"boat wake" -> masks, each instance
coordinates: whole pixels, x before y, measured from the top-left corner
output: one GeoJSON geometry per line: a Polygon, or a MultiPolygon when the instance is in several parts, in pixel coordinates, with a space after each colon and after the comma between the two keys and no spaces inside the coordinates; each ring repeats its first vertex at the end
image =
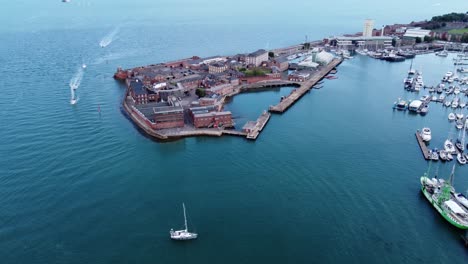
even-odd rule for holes
{"type": "Polygon", "coordinates": [[[116,27],[100,41],[99,46],[100,44],[100,47],[104,48],[111,44],[115,39],[116,37],[119,32],[119,27],[116,27]]]}
{"type": "Polygon", "coordinates": [[[87,68],[83,65],[84,66],[79,67],[77,71],[73,77],[71,79],[69,83],[71,95],[70,104],[74,105],[75,104],[78,102],[79,98],[76,96],[75,91],[76,90],[78,89],[80,85],[84,75],[84,69],[87,68]]]}

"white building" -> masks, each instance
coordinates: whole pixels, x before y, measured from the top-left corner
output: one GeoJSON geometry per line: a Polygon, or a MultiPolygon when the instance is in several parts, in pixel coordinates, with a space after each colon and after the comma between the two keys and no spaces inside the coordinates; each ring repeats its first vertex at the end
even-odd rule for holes
{"type": "Polygon", "coordinates": [[[363,35],[361,36],[366,37],[372,37],[372,34],[374,26],[374,20],[368,19],[366,19],[364,24],[363,35]]]}
{"type": "Polygon", "coordinates": [[[424,39],[425,36],[430,36],[430,30],[426,30],[419,28],[421,27],[417,27],[415,28],[408,28],[405,33],[403,37],[408,38],[415,38],[420,37],[418,38],[424,39]]]}
{"type": "Polygon", "coordinates": [[[246,58],[246,64],[252,64],[256,66],[259,66],[262,62],[267,61],[268,61],[268,52],[265,50],[261,49],[247,55],[246,58]]]}
{"type": "Polygon", "coordinates": [[[369,37],[336,37],[336,44],[338,49],[350,50],[362,48],[363,49],[375,50],[388,48],[392,46],[392,37],[380,36],[373,36],[369,37]]]}

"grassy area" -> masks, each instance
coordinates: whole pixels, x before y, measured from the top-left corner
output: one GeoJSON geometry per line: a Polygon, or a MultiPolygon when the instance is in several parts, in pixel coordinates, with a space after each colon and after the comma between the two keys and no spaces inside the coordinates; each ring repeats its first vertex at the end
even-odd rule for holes
{"type": "Polygon", "coordinates": [[[465,28],[461,29],[453,29],[447,32],[450,34],[456,34],[461,35],[467,33],[468,33],[468,28],[465,28]]]}
{"type": "Polygon", "coordinates": [[[255,68],[251,69],[244,71],[244,74],[249,77],[254,76],[263,76],[270,72],[266,70],[258,68],[255,68]]]}

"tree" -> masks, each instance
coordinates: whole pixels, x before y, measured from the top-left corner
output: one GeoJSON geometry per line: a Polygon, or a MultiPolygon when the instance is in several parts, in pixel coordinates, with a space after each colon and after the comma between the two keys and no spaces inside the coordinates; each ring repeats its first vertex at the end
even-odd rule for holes
{"type": "Polygon", "coordinates": [[[419,37],[416,37],[415,42],[417,43],[421,43],[422,41],[423,40],[419,37]]]}
{"type": "Polygon", "coordinates": [[[268,54],[269,57],[271,58],[275,57],[275,56],[274,52],[270,51],[268,54]]]}
{"type": "Polygon", "coordinates": [[[468,34],[464,34],[461,38],[461,42],[464,43],[468,43],[468,34]]]}
{"type": "Polygon", "coordinates": [[[424,36],[424,42],[432,42],[433,40],[434,39],[430,36],[424,36]]]}
{"type": "Polygon", "coordinates": [[[205,89],[201,88],[197,88],[195,93],[197,93],[195,94],[199,97],[203,97],[207,94],[206,93],[205,89]]]}

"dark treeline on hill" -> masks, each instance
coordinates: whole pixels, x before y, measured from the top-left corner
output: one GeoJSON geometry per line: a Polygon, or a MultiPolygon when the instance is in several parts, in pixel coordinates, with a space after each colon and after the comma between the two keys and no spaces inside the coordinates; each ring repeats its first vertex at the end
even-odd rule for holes
{"type": "Polygon", "coordinates": [[[453,13],[447,14],[440,16],[434,16],[431,20],[431,22],[468,22],[468,12],[466,13],[453,13]]]}
{"type": "Polygon", "coordinates": [[[426,29],[432,30],[442,28],[446,26],[448,21],[449,22],[468,22],[468,12],[466,13],[452,13],[439,16],[435,16],[422,27],[426,29]]]}

